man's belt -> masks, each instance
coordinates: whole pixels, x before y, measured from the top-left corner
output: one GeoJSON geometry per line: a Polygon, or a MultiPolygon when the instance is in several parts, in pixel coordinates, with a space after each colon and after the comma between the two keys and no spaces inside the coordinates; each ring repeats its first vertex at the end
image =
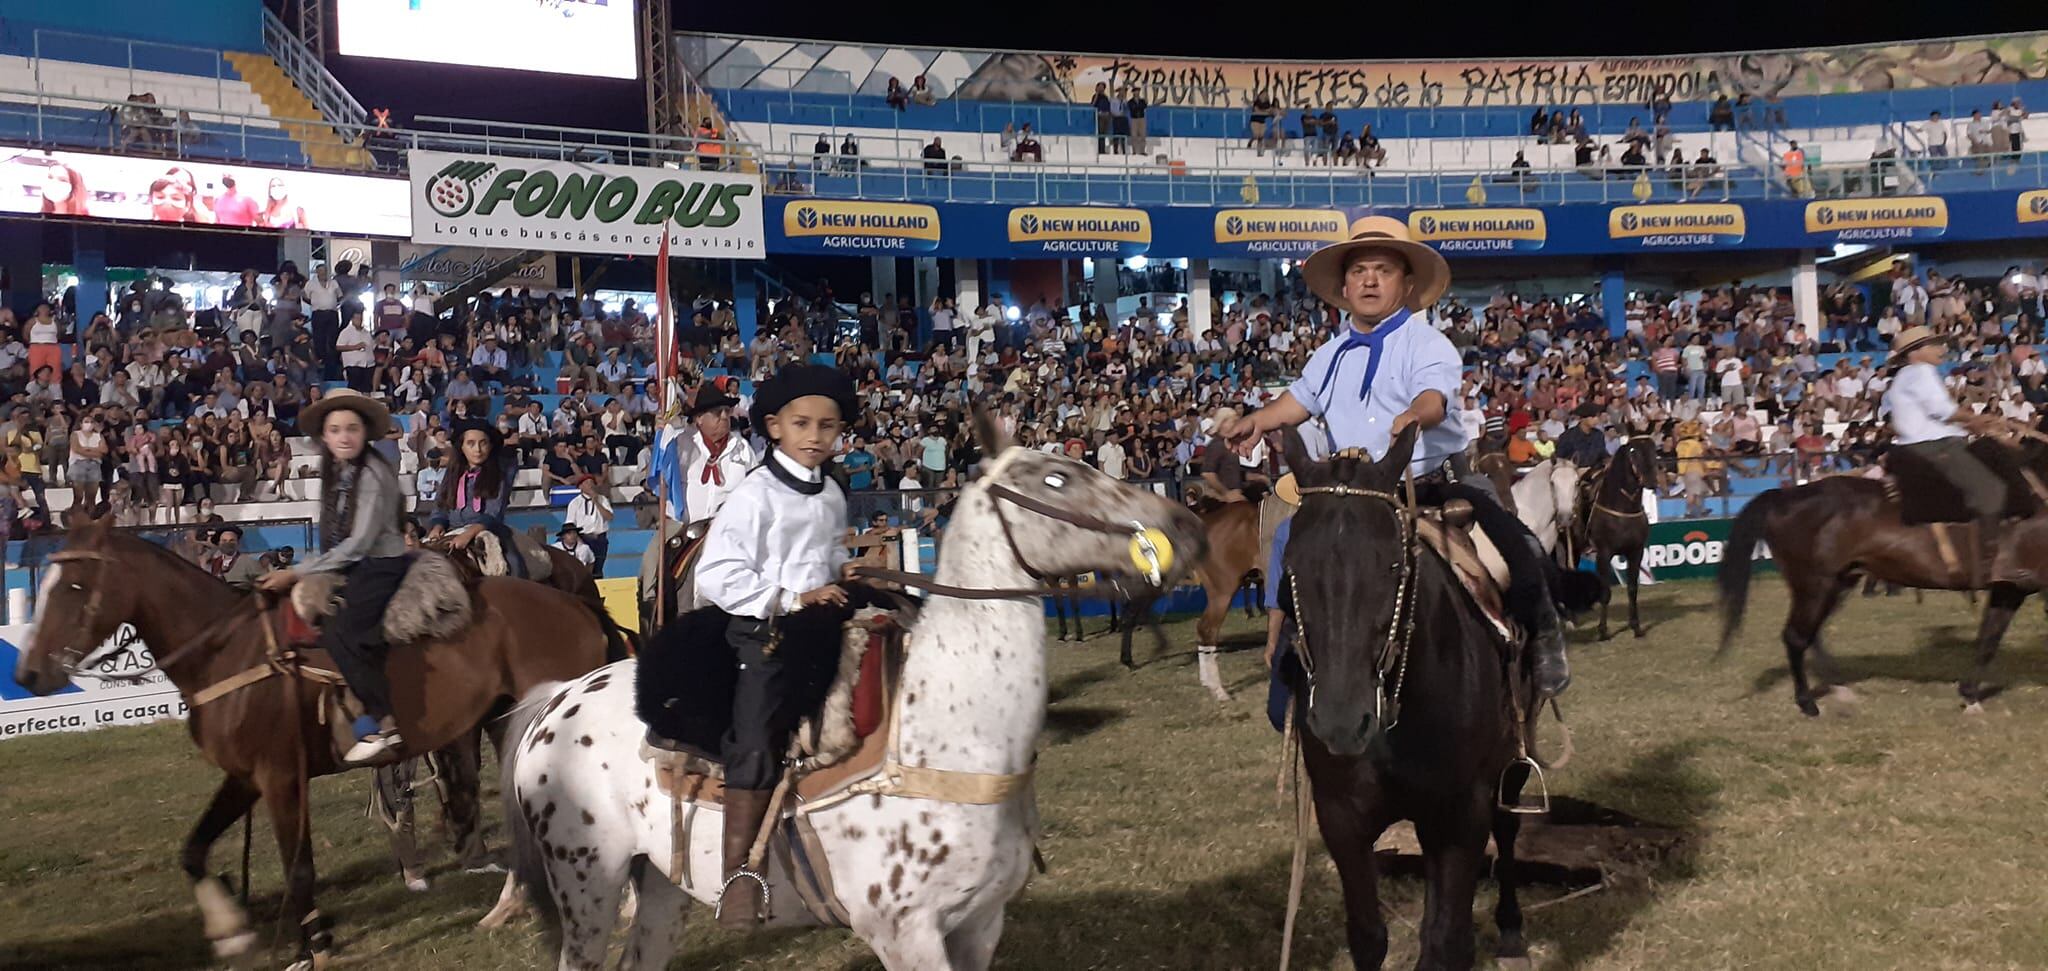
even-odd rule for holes
{"type": "Polygon", "coordinates": [[[1415,477],[1416,485],[1440,485],[1455,484],[1463,478],[1465,473],[1459,468],[1459,464],[1454,457],[1446,459],[1428,471],[1415,477]]]}

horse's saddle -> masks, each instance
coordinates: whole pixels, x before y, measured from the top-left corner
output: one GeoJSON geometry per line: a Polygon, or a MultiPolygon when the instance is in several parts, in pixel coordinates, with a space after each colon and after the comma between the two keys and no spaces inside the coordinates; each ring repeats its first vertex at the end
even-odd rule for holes
{"type": "MultiPolygon", "coordinates": [[[[1971,518],[1963,493],[1943,469],[1908,450],[1895,448],[1887,451],[1880,461],[1889,478],[1888,484],[1900,507],[1902,522],[1909,525],[1968,522],[1971,518]]],[[[2029,518],[2048,501],[2048,482],[2021,463],[2013,449],[1994,440],[1979,438],[1969,442],[1969,452],[2003,480],[2007,488],[2006,518],[2029,518]]]]}
{"type": "Polygon", "coordinates": [[[1468,595],[1478,605],[1499,634],[1512,643],[1519,643],[1522,634],[1506,610],[1505,594],[1509,581],[1507,562],[1483,531],[1474,526],[1472,504],[1463,500],[1454,500],[1439,508],[1423,508],[1416,522],[1418,536],[1449,565],[1468,595]]]}
{"type": "Polygon", "coordinates": [[[526,578],[536,582],[547,583],[552,576],[553,564],[545,543],[530,534],[514,532],[512,549],[508,550],[497,534],[487,529],[479,533],[466,549],[480,576],[504,576],[512,574],[507,557],[518,557],[526,570],[526,578]]]}
{"type": "MultiPolygon", "coordinates": [[[[786,709],[806,713],[793,736],[788,757],[798,794],[811,800],[841,782],[857,781],[853,768],[871,769],[880,764],[881,746],[862,744],[877,735],[901,667],[901,636],[913,610],[903,599],[872,588],[849,585],[855,601],[847,607],[819,606],[780,618],[777,654],[784,667],[786,709]]],[[[715,607],[692,611],[661,630],[641,652],[636,683],[636,711],[649,729],[643,752],[672,780],[689,788],[692,800],[722,803],[722,742],[731,724],[737,662],[724,634],[729,617],[715,607]]]]}
{"type": "MultiPolygon", "coordinates": [[[[449,637],[467,628],[473,617],[472,595],[448,557],[437,554],[413,554],[405,579],[383,612],[384,638],[393,645],[449,637]]],[[[293,646],[310,646],[318,642],[322,624],[335,613],[345,576],[337,573],[308,574],[294,586],[288,605],[280,604],[275,610],[280,616],[284,643],[293,646]]]]}

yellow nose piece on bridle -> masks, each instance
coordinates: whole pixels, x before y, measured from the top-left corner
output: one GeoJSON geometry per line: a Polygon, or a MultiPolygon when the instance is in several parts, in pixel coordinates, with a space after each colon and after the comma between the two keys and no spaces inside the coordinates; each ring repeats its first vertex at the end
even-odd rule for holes
{"type": "Polygon", "coordinates": [[[1158,528],[1146,528],[1132,534],[1129,544],[1129,553],[1131,561],[1140,573],[1157,583],[1164,574],[1171,569],[1173,562],[1173,549],[1170,539],[1158,528]]]}

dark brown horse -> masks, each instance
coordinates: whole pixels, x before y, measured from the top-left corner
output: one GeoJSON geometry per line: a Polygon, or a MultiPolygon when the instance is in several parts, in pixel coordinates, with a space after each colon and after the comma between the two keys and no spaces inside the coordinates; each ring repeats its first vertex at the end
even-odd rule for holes
{"type": "Polygon", "coordinates": [[[1939,527],[1919,522],[1932,517],[1908,512],[1963,509],[1961,500],[1941,477],[1898,460],[1897,452],[1886,458],[1903,480],[1899,485],[1857,476],[1832,476],[1792,488],[1768,490],[1751,499],[1732,523],[1717,578],[1724,626],[1719,652],[1727,653],[1743,619],[1757,544],[1766,543],[1792,599],[1782,633],[1798,707],[1809,716],[1819,715],[1818,700],[1830,694],[1839,678],[1819,639],[1821,628],[1862,575],[1914,588],[1958,590],[1988,589],[1988,603],[1976,636],[1976,669],[1957,686],[1966,703],[1975,705],[1998,691],[1985,683],[2004,634],[2019,606],[2048,579],[2048,525],[2037,515],[2048,495],[2048,449],[2032,440],[2015,447],[1982,438],[1971,445],[1972,453],[2008,476],[2008,517],[2022,520],[2004,530],[2000,538],[2016,572],[1986,581],[1984,565],[1970,562],[1975,551],[1967,524],[1939,527]],[[1811,684],[1805,658],[1810,651],[1820,664],[1821,684],[1811,684]],[[1916,503],[1912,511],[1900,499],[1901,492],[1916,503]]]}
{"type": "MultiPolygon", "coordinates": [[[[612,618],[591,569],[567,551],[539,542],[540,548],[548,558],[547,577],[538,582],[583,600],[605,623],[608,642],[607,655],[615,659],[627,656],[630,651],[629,636],[612,618]]],[[[421,544],[422,548],[445,553],[469,582],[484,575],[485,550],[479,543],[472,543],[461,549],[452,549],[445,537],[421,544]]],[[[537,572],[529,565],[529,576],[537,572]]],[[[514,552],[501,555],[520,555],[514,552]]]]}
{"type": "MultiPolygon", "coordinates": [[[[207,935],[223,958],[248,952],[257,939],[220,880],[206,873],[210,844],[261,800],[269,812],[288,880],[281,925],[295,928],[299,959],[325,955],[332,941],[313,907],[314,869],[306,780],[342,770],[321,711],[324,684],[276,672],[292,663],[280,657],[261,595],[241,594],[175,553],[132,535],[117,532],[104,520],[79,520],[43,575],[34,629],[14,676],[18,684],[39,695],[61,690],[88,656],[124,623],[130,623],[190,707],[188,728],[206,758],[226,775],[184,847],[181,862],[201,906],[207,935]],[[223,692],[202,703],[197,698],[211,688],[223,692]]],[[[395,711],[410,756],[440,750],[472,735],[477,725],[537,684],[575,678],[605,662],[606,636],[600,623],[577,598],[526,581],[486,577],[474,588],[473,623],[451,639],[393,647],[387,665],[395,711]]],[[[299,658],[313,668],[332,668],[323,651],[312,650],[299,658]]]]}
{"type": "Polygon", "coordinates": [[[1351,451],[1322,463],[1309,458],[1298,434],[1287,432],[1284,452],[1301,485],[1302,498],[1284,554],[1285,576],[1280,600],[1293,623],[1299,668],[1292,674],[1293,711],[1322,836],[1341,878],[1352,962],[1362,970],[1382,967],[1389,935],[1378,895],[1374,841],[1398,820],[1413,820],[1428,876],[1418,969],[1468,969],[1475,963],[1473,904],[1490,834],[1497,846],[1499,956],[1526,955],[1516,883],[1515,846],[1520,818],[1504,807],[1517,804],[1529,770],[1517,757],[1515,699],[1529,700],[1529,679],[1443,560],[1420,542],[1400,484],[1417,434],[1413,425],[1396,438],[1381,462],[1351,451]]]}
{"type": "Polygon", "coordinates": [[[1639,638],[1646,635],[1637,610],[1641,565],[1651,526],[1643,499],[1644,490],[1655,488],[1659,480],[1652,441],[1644,435],[1629,438],[1601,469],[1583,480],[1578,496],[1579,508],[1574,510],[1571,534],[1574,550],[1593,550],[1596,573],[1603,579],[1599,634],[1603,641],[1610,637],[1608,613],[1612,584],[1605,581],[1611,574],[1613,557],[1618,553],[1625,558],[1630,630],[1639,638]]]}

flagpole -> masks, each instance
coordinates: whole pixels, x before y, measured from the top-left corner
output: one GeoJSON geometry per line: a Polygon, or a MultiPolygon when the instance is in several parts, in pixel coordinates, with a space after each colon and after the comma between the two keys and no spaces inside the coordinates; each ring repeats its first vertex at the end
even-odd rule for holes
{"type": "MultiPolygon", "coordinates": [[[[657,400],[661,407],[650,454],[649,467],[650,476],[661,467],[664,450],[674,445],[673,440],[663,443],[661,431],[680,409],[669,381],[668,348],[674,339],[669,293],[669,247],[667,226],[664,224],[655,273],[657,294],[656,357],[653,367],[657,388],[657,400]]],[[[668,559],[669,521],[667,504],[663,495],[657,493],[655,500],[658,512],[657,531],[657,596],[654,610],[648,624],[651,629],[642,632],[643,641],[667,621],[669,568],[668,559]]],[[[673,488],[664,480],[662,492],[673,488]]]]}

